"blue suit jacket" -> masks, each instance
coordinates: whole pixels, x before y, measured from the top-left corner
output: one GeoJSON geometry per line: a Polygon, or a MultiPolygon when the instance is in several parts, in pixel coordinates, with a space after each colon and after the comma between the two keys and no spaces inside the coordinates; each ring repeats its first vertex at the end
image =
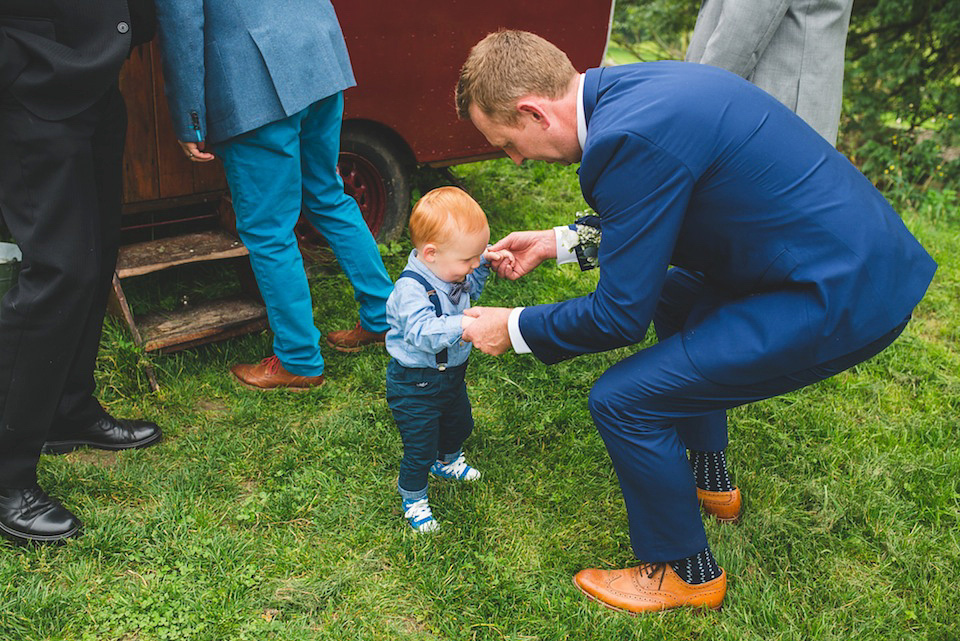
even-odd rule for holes
{"type": "Polygon", "coordinates": [[[345,44],[334,9],[328,0],[158,0],[156,4],[167,94],[176,134],[180,140],[218,142],[297,113],[314,102],[355,85],[345,44]]]}
{"type": "Polygon", "coordinates": [[[555,304],[527,308],[520,316],[520,331],[536,356],[547,363],[642,341],[651,319],[669,264],[704,273],[711,291],[688,321],[681,336],[690,359],[705,377],[719,383],[745,384],[805,369],[856,350],[893,329],[909,315],[926,290],[937,267],[875,187],[835,149],[786,107],[736,75],[710,66],[676,62],[656,62],[587,71],[584,91],[587,137],[579,174],[584,197],[602,218],[599,285],[592,295],[555,304]]]}

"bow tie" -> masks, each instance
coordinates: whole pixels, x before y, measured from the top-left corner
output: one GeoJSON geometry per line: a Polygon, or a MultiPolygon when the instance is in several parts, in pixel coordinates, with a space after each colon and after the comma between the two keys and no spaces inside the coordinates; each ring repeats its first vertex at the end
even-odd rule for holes
{"type": "Polygon", "coordinates": [[[458,304],[462,293],[469,293],[470,289],[470,285],[466,280],[459,282],[451,283],[451,290],[448,296],[454,304],[458,304]]]}

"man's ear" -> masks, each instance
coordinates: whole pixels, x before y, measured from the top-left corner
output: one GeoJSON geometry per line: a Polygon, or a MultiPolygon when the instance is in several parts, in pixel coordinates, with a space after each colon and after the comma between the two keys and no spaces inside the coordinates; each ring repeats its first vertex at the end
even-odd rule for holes
{"type": "Polygon", "coordinates": [[[427,262],[434,262],[436,258],[437,248],[435,244],[431,243],[426,243],[421,249],[418,253],[421,258],[427,262]]]}
{"type": "Polygon", "coordinates": [[[527,97],[519,100],[517,104],[517,109],[521,114],[522,117],[526,117],[530,119],[539,126],[546,128],[550,125],[549,119],[545,111],[541,102],[534,97],[527,97]]]}

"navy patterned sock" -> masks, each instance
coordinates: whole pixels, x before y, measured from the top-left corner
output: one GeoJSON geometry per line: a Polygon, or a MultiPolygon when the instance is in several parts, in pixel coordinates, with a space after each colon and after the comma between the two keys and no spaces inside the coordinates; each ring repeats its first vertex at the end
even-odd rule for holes
{"type": "Polygon", "coordinates": [[[704,583],[721,576],[721,571],[708,546],[698,554],[679,560],[670,562],[671,566],[681,579],[687,583],[695,585],[704,583]]]}
{"type": "Polygon", "coordinates": [[[696,486],[701,489],[709,491],[720,492],[732,491],[734,486],[728,472],[724,450],[709,452],[689,450],[689,461],[695,477],[696,486]]]}

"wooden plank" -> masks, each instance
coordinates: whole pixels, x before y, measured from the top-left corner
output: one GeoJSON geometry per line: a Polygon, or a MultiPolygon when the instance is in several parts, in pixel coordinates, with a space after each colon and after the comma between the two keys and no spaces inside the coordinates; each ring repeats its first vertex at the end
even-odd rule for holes
{"type": "Polygon", "coordinates": [[[162,312],[143,316],[137,322],[144,341],[144,348],[149,351],[160,350],[167,352],[176,351],[202,344],[264,329],[268,326],[265,306],[247,298],[236,297],[201,303],[185,309],[172,312],[162,312]]]}
{"type": "Polygon", "coordinates": [[[121,70],[120,77],[120,87],[127,105],[128,123],[123,162],[123,202],[128,203],[157,199],[160,194],[157,182],[156,133],[156,114],[154,109],[152,56],[153,51],[149,45],[141,45],[133,51],[121,70]]]}
{"type": "MultiPolygon", "coordinates": [[[[118,311],[122,315],[128,326],[134,339],[135,343],[139,346],[143,346],[143,340],[135,323],[132,311],[128,304],[119,279],[115,271],[112,280],[112,296],[107,308],[114,312],[118,311]]],[[[154,371],[152,367],[149,363],[145,363],[143,367],[152,391],[158,391],[159,385],[154,371]]]]}
{"type": "Polygon", "coordinates": [[[117,273],[121,279],[146,274],[179,265],[244,256],[249,254],[248,250],[239,240],[223,230],[212,230],[176,236],[127,245],[120,249],[117,265],[117,273]]]}

